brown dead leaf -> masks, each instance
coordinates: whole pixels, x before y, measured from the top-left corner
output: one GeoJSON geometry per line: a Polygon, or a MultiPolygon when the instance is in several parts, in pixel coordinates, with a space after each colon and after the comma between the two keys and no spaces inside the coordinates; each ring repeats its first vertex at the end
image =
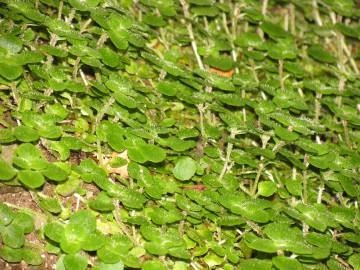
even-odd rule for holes
{"type": "MultiPolygon", "coordinates": [[[[123,166],[116,168],[111,167],[111,165],[109,164],[107,164],[107,169],[109,173],[114,173],[120,175],[122,178],[127,179],[128,179],[129,175],[128,174],[128,166],[127,164],[123,166]]],[[[125,159],[128,163],[129,161],[129,159],[127,154],[127,150],[126,150],[121,153],[114,152],[111,154],[111,158],[114,158],[119,157],[125,159]]]]}
{"type": "Polygon", "coordinates": [[[224,71],[214,68],[209,68],[209,70],[211,73],[215,73],[220,76],[228,78],[231,78],[233,76],[234,72],[234,70],[233,69],[228,71],[224,71]]]}

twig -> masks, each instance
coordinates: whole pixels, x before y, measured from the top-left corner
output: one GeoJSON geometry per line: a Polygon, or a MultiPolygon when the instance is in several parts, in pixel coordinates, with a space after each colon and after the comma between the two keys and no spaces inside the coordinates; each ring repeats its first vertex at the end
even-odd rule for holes
{"type": "Polygon", "coordinates": [[[206,108],[203,104],[201,104],[197,105],[197,107],[199,112],[200,118],[200,131],[203,138],[207,137],[206,136],[205,130],[204,127],[204,112],[206,108]]]}
{"type": "MultiPolygon", "coordinates": [[[[198,53],[197,44],[194,35],[191,23],[186,23],[186,25],[191,42],[191,45],[195,56],[199,67],[202,71],[203,70],[205,69],[203,63],[199,54],[198,53]]],[[[180,0],[181,5],[183,10],[184,15],[186,19],[190,19],[190,15],[188,9],[188,4],[184,1],[186,0],[180,0]]]]}
{"type": "Polygon", "coordinates": [[[262,14],[265,16],[267,12],[268,2],[268,0],[263,0],[262,5],[262,14]]]}
{"type": "Polygon", "coordinates": [[[320,15],[318,8],[317,0],[312,0],[313,14],[316,22],[319,26],[323,26],[323,23],[321,18],[320,15]]]}
{"type": "Polygon", "coordinates": [[[251,188],[251,191],[250,192],[252,197],[255,196],[257,189],[258,183],[260,179],[262,172],[264,168],[264,164],[262,163],[260,163],[259,166],[256,177],[251,188]]]}
{"type": "MultiPolygon", "coordinates": [[[[233,148],[233,144],[232,142],[228,142],[227,144],[226,155],[223,167],[218,179],[220,181],[222,180],[224,176],[227,172],[227,171],[231,169],[231,165],[230,167],[231,161],[231,155],[233,148]]],[[[233,139],[235,138],[236,134],[238,134],[238,131],[235,129],[231,129],[230,134],[230,138],[233,139]]]]}

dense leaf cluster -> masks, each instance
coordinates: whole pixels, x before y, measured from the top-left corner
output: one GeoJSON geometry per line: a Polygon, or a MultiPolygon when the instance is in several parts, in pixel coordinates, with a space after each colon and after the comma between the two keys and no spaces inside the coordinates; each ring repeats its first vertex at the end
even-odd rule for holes
{"type": "Polygon", "coordinates": [[[0,204],[0,257],[9,263],[25,262],[29,265],[43,264],[42,254],[56,254],[56,270],[119,270],[131,268],[148,270],[223,269],[261,270],[342,269],[360,269],[360,184],[360,85],[358,64],[360,31],[358,2],[351,0],[288,0],[282,1],[218,0],[0,0],[0,188],[19,186],[30,193],[37,207],[32,209],[6,201],[0,204]],[[36,235],[36,244],[25,240],[28,233],[36,235]]]}

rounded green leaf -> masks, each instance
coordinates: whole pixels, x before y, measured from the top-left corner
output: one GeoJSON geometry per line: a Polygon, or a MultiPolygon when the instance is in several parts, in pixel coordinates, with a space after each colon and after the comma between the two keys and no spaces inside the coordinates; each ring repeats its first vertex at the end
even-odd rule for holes
{"type": "Polygon", "coordinates": [[[276,184],[274,182],[270,181],[263,181],[259,183],[258,188],[258,194],[265,197],[268,197],[272,195],[276,192],[277,188],[276,184]]]}
{"type": "Polygon", "coordinates": [[[29,248],[24,248],[22,251],[23,260],[28,264],[31,265],[37,266],[42,264],[43,262],[43,260],[40,254],[40,251],[35,249],[29,248]]]}
{"type": "Polygon", "coordinates": [[[87,258],[81,255],[77,254],[69,254],[65,256],[63,262],[64,265],[66,270],[86,270],[87,268],[88,262],[87,258]]]}
{"type": "Polygon", "coordinates": [[[39,135],[38,134],[33,128],[26,126],[17,126],[14,130],[14,134],[17,139],[22,142],[31,142],[36,141],[39,139],[39,135]]]}
{"type": "Polygon", "coordinates": [[[59,223],[58,223],[52,222],[54,223],[47,223],[44,227],[44,232],[45,236],[54,241],[58,243],[61,242],[61,241],[64,236],[65,231],[64,226],[59,223]]]}
{"type": "Polygon", "coordinates": [[[28,170],[23,170],[18,173],[18,177],[21,183],[25,185],[25,186],[29,188],[34,189],[41,187],[45,182],[45,180],[43,176],[40,172],[28,170]]]}
{"type": "Polygon", "coordinates": [[[89,210],[80,210],[71,216],[71,217],[69,221],[69,224],[73,224],[75,228],[77,226],[83,228],[87,233],[91,233],[95,231],[96,229],[96,218],[93,212],[89,210]]]}
{"type": "Polygon", "coordinates": [[[23,254],[22,249],[14,249],[10,247],[6,246],[3,246],[0,250],[0,257],[6,261],[10,263],[17,263],[21,261],[23,257],[23,254]]]}
{"type": "Polygon", "coordinates": [[[51,198],[40,198],[39,201],[39,205],[42,209],[51,213],[58,214],[62,211],[62,209],[61,205],[58,200],[59,199],[51,198]]]}
{"type": "Polygon", "coordinates": [[[4,203],[0,203],[0,225],[4,225],[5,226],[11,223],[15,215],[13,211],[5,204],[4,203]]]}
{"type": "Polygon", "coordinates": [[[103,247],[97,250],[97,255],[102,262],[112,264],[119,262],[128,252],[133,245],[131,241],[125,236],[123,235],[118,234],[114,235],[109,239],[108,240],[103,247]]]}
{"type": "Polygon", "coordinates": [[[204,58],[204,63],[214,68],[224,71],[228,71],[232,69],[234,64],[231,58],[223,56],[224,57],[219,57],[211,56],[211,55],[209,56],[204,58]]]}
{"type": "Polygon", "coordinates": [[[164,265],[160,260],[150,260],[152,261],[147,261],[143,264],[141,269],[144,270],[165,270],[167,269],[164,265]]]}
{"type": "Polygon", "coordinates": [[[89,201],[89,204],[90,208],[91,208],[98,211],[111,211],[115,209],[115,207],[111,198],[104,192],[100,192],[96,197],[95,199],[89,201]]]}
{"type": "Polygon", "coordinates": [[[267,260],[263,260],[254,258],[255,259],[251,259],[243,260],[240,262],[240,266],[242,270],[272,270],[272,265],[271,261],[267,260]]]}
{"type": "Polygon", "coordinates": [[[11,224],[11,225],[15,225],[22,229],[24,233],[29,233],[33,231],[34,229],[34,221],[32,216],[23,212],[17,212],[11,224]]]}
{"type": "Polygon", "coordinates": [[[94,269],[92,270],[122,270],[124,269],[124,265],[122,261],[120,261],[114,264],[109,264],[101,262],[97,263],[94,269]]]}
{"type": "Polygon", "coordinates": [[[273,257],[272,260],[273,264],[280,270],[302,270],[303,268],[300,262],[299,262],[295,259],[293,259],[288,257],[280,256],[276,256],[278,257],[273,257]]]}
{"type": "Polygon", "coordinates": [[[12,248],[19,248],[23,246],[25,242],[25,237],[23,229],[19,226],[12,223],[10,225],[5,227],[1,232],[1,235],[3,243],[8,246],[12,248]]]}
{"type": "Polygon", "coordinates": [[[96,232],[89,234],[83,239],[82,244],[82,249],[88,251],[95,251],[101,248],[105,244],[106,240],[105,236],[99,232],[96,231],[96,232]]]}
{"type": "Polygon", "coordinates": [[[350,256],[349,260],[350,266],[351,264],[354,268],[354,270],[360,270],[360,253],[356,253],[354,254],[351,256],[350,256]]]}
{"type": "Polygon", "coordinates": [[[20,38],[12,34],[2,34],[0,37],[0,48],[2,48],[12,54],[15,54],[21,51],[23,44],[20,38]]]}
{"type": "Polygon", "coordinates": [[[13,160],[13,163],[18,166],[25,169],[31,169],[38,170],[42,169],[46,167],[48,163],[43,159],[41,151],[33,145],[29,143],[23,143],[17,148],[15,152],[15,156],[13,160]]]}
{"type": "Polygon", "coordinates": [[[54,163],[49,163],[45,169],[42,172],[44,175],[45,176],[51,180],[58,182],[65,181],[69,175],[71,170],[71,169],[70,165],[65,163],[60,162],[56,162],[54,163]]]}
{"type": "Polygon", "coordinates": [[[259,35],[255,33],[242,33],[241,35],[236,38],[235,43],[241,47],[250,47],[257,48],[263,45],[263,41],[259,35]]]}
{"type": "Polygon", "coordinates": [[[12,166],[8,165],[5,161],[0,158],[0,181],[6,181],[10,180],[15,177],[16,173],[16,172],[12,166]]]}
{"type": "Polygon", "coordinates": [[[192,158],[188,157],[181,157],[176,163],[174,168],[172,172],[177,179],[185,181],[191,179],[195,174],[197,167],[196,163],[192,158]]]}
{"type": "Polygon", "coordinates": [[[16,79],[22,74],[23,70],[21,66],[10,65],[3,63],[1,63],[0,66],[0,76],[4,77],[6,79],[11,81],[16,79]]]}

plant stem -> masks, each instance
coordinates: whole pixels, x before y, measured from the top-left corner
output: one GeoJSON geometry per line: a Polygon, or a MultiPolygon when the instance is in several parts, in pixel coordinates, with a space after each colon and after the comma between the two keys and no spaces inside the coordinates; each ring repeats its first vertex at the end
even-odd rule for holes
{"type": "MultiPolygon", "coordinates": [[[[231,164],[231,155],[233,148],[233,143],[229,142],[227,144],[226,155],[223,167],[218,179],[220,181],[222,180],[224,176],[227,172],[227,171],[231,169],[230,162],[231,164]]],[[[230,134],[230,138],[233,139],[234,139],[237,133],[238,133],[236,129],[231,129],[230,134]]]]}
{"type": "Polygon", "coordinates": [[[308,186],[307,175],[305,170],[303,173],[303,192],[302,197],[304,205],[305,204],[307,204],[308,198],[308,191],[307,193],[308,186]]]}
{"type": "Polygon", "coordinates": [[[313,14],[314,17],[316,22],[319,26],[323,26],[323,23],[321,18],[320,15],[318,8],[317,0],[312,0],[313,14]]]}
{"type": "Polygon", "coordinates": [[[268,0],[263,0],[262,3],[262,14],[265,16],[267,12],[268,2],[268,0]]]}
{"type": "Polygon", "coordinates": [[[295,36],[296,34],[296,23],[295,8],[294,4],[290,4],[289,6],[290,22],[290,30],[291,34],[295,36]]]}
{"type": "Polygon", "coordinates": [[[253,183],[250,193],[253,198],[256,194],[258,183],[260,179],[262,172],[264,168],[264,164],[261,162],[259,165],[259,166],[256,177],[253,183]]]}
{"type": "MultiPolygon", "coordinates": [[[[203,70],[205,69],[201,58],[199,54],[198,53],[197,44],[194,35],[191,22],[187,23],[186,24],[187,30],[191,41],[191,45],[198,65],[201,70],[203,70]]],[[[185,0],[180,0],[181,5],[183,10],[184,15],[186,19],[190,19],[190,15],[188,9],[188,5],[185,0]]]]}
{"type": "Polygon", "coordinates": [[[284,86],[283,73],[283,66],[284,62],[283,59],[279,59],[278,74],[279,72],[279,80],[281,89],[284,90],[284,86]]]}

